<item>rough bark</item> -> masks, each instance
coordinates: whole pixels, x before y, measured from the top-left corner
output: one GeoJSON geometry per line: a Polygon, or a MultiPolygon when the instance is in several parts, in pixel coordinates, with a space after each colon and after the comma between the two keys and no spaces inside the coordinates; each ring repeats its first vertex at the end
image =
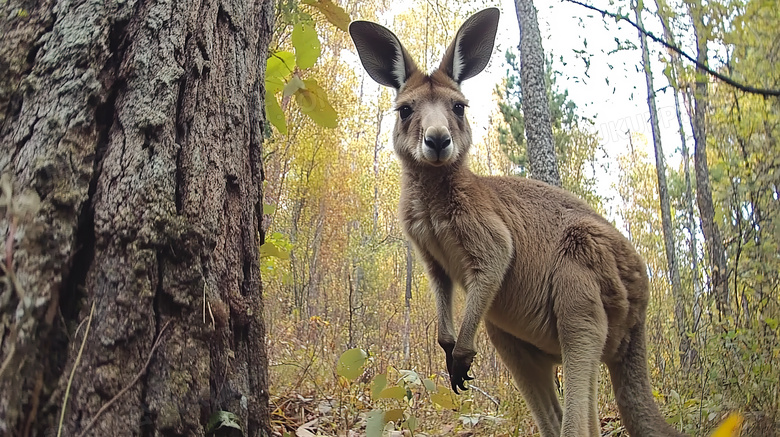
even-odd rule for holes
{"type": "MultiPolygon", "coordinates": [[[[639,36],[642,55],[642,64],[645,75],[648,96],[647,99],[650,116],[651,127],[654,149],[663,234],[668,273],[674,299],[674,316],[677,327],[680,353],[683,358],[683,364],[687,365],[690,347],[690,340],[687,334],[685,305],[681,282],[674,238],[670,201],[666,176],[665,159],[662,144],[656,103],[655,92],[646,35],[640,31],[639,36]]],[[[641,10],[637,4],[633,4],[637,23],[643,28],[641,10]]]]}
{"type": "MultiPolygon", "coordinates": [[[[697,187],[696,194],[697,204],[700,214],[702,231],[711,269],[710,282],[720,314],[725,316],[731,314],[728,284],[728,272],[725,249],[722,236],[716,221],[709,176],[706,148],[707,139],[706,124],[706,119],[708,92],[708,85],[706,71],[697,68],[695,85],[693,96],[693,107],[692,128],[694,139],[694,164],[697,187]]],[[[693,27],[697,45],[697,61],[702,65],[707,65],[707,39],[701,2],[696,0],[688,4],[693,22],[693,27]]]]}
{"type": "Polygon", "coordinates": [[[0,31],[0,58],[13,68],[0,68],[0,172],[10,180],[17,197],[37,195],[41,202],[33,215],[0,209],[1,252],[11,254],[10,272],[0,289],[0,360],[7,369],[0,378],[0,435],[56,435],[61,407],[65,406],[61,435],[202,435],[210,414],[222,409],[238,415],[247,436],[266,435],[269,427],[266,361],[258,257],[262,200],[263,67],[272,26],[272,1],[260,0],[246,2],[138,0],[114,2],[8,0],[1,8],[0,31]],[[82,354],[80,347],[91,306],[95,308],[82,354]]]}
{"type": "Polygon", "coordinates": [[[531,0],[515,0],[515,3],[520,31],[520,46],[522,106],[525,120],[525,130],[530,171],[532,177],[553,185],[560,186],[561,182],[556,157],[548,98],[545,85],[544,56],[538,24],[536,10],[531,0]]]}

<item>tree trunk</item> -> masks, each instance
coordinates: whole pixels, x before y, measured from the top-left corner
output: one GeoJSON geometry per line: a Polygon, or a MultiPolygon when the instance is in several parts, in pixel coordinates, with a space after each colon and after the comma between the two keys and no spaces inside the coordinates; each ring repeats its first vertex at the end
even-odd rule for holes
{"type": "Polygon", "coordinates": [[[202,435],[212,413],[222,410],[237,414],[245,435],[262,436],[269,432],[267,377],[262,300],[258,261],[261,213],[264,64],[272,27],[272,2],[264,0],[235,3],[146,1],[106,2],[9,0],[4,6],[0,32],[0,171],[12,184],[17,201],[0,212],[5,271],[0,279],[0,394],[0,435],[130,436],[135,435],[202,435]]]}
{"type": "MultiPolygon", "coordinates": [[[[672,288],[672,293],[675,301],[674,312],[679,342],[679,348],[682,359],[683,365],[687,366],[691,341],[687,335],[685,306],[675,247],[670,201],[665,172],[665,159],[663,151],[653,81],[646,35],[640,31],[639,35],[642,54],[642,63],[645,75],[648,97],[648,103],[656,164],[656,168],[664,242],[669,278],[672,288]]],[[[643,27],[640,7],[636,4],[632,4],[639,27],[643,27]]]]}
{"type": "MultiPolygon", "coordinates": [[[[697,68],[695,88],[693,95],[693,107],[692,128],[694,139],[694,163],[697,187],[696,197],[701,219],[702,231],[711,267],[711,285],[720,314],[726,316],[731,313],[728,285],[728,273],[725,249],[720,231],[715,219],[706,150],[707,136],[705,119],[707,110],[708,88],[708,77],[705,71],[697,68]]],[[[700,0],[695,0],[688,4],[697,43],[697,60],[702,66],[707,64],[707,32],[703,19],[702,5],[700,0]]]]}
{"type": "Polygon", "coordinates": [[[379,190],[378,188],[380,183],[379,170],[379,152],[382,146],[381,141],[381,129],[383,117],[383,113],[381,105],[377,104],[376,123],[376,133],[374,145],[373,165],[374,181],[374,193],[373,216],[373,234],[372,238],[378,238],[379,199],[379,190]]]}
{"type": "Polygon", "coordinates": [[[404,338],[403,342],[404,364],[407,366],[411,366],[411,359],[410,348],[411,341],[410,337],[411,329],[411,314],[412,284],[413,274],[412,251],[411,243],[408,241],[405,242],[406,250],[406,271],[405,294],[404,321],[404,338]]]}
{"type": "MultiPolygon", "coordinates": [[[[680,138],[685,186],[686,227],[690,236],[689,243],[691,275],[693,294],[693,323],[691,329],[694,333],[698,331],[701,315],[701,300],[703,293],[699,276],[697,235],[693,203],[693,194],[690,167],[690,155],[683,123],[681,107],[679,96],[680,88],[679,78],[683,68],[680,55],[675,52],[671,52],[672,82],[674,93],[675,110],[680,138]]],[[[661,19],[666,40],[672,44],[676,44],[668,16],[669,9],[664,0],[656,0],[659,18],[661,19]]],[[[696,356],[694,351],[690,361],[696,356]]]]}
{"type": "Polygon", "coordinates": [[[545,85],[545,69],[544,56],[538,24],[536,10],[531,0],[515,0],[515,3],[520,31],[520,42],[519,49],[520,53],[521,73],[522,107],[525,120],[525,129],[530,172],[534,178],[556,186],[561,186],[561,182],[555,152],[548,98],[545,85]]]}

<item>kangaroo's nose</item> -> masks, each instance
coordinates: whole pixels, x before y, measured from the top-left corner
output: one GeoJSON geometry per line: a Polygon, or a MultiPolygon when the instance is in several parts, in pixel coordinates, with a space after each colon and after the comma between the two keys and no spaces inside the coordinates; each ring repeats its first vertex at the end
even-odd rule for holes
{"type": "Polygon", "coordinates": [[[424,138],[424,142],[426,146],[438,152],[449,146],[452,143],[450,133],[446,127],[428,127],[425,132],[424,138]]]}

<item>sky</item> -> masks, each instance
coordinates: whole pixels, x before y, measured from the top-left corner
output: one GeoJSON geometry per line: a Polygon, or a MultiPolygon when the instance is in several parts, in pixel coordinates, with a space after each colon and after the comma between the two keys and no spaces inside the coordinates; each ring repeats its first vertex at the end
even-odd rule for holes
{"type": "MultiPolygon", "coordinates": [[[[615,37],[621,40],[629,39],[638,46],[638,32],[628,24],[617,25],[609,16],[605,22],[601,16],[578,5],[559,0],[535,1],[538,12],[539,23],[545,54],[554,56],[554,68],[564,74],[558,80],[560,88],[569,90],[570,98],[578,105],[582,114],[595,119],[596,125],[605,146],[622,146],[628,141],[624,131],[629,129],[650,135],[645,79],[640,66],[641,54],[639,50],[626,50],[609,55],[604,53],[616,49],[615,37]],[[585,50],[592,55],[586,78],[585,71],[585,62],[575,54],[574,50],[585,50]]],[[[501,8],[502,12],[496,46],[491,64],[483,74],[488,76],[490,80],[479,80],[464,84],[464,92],[477,96],[485,96],[488,83],[498,83],[506,72],[503,53],[509,47],[516,52],[519,41],[519,31],[513,0],[502,0],[501,8]]],[[[672,134],[677,135],[677,125],[672,94],[660,92],[657,97],[662,129],[672,129],[672,134]]],[[[663,64],[658,59],[659,45],[651,42],[650,47],[656,90],[668,85],[666,79],[662,74],[663,64]]],[[[649,15],[645,14],[646,26],[660,35],[660,25],[649,19],[649,15]]],[[[596,0],[595,5],[615,12],[615,6],[601,5],[596,0]]],[[[677,147],[679,142],[664,136],[671,146],[677,147]]],[[[491,102],[484,101],[487,107],[491,102]]]]}
{"type": "MultiPolygon", "coordinates": [[[[629,40],[639,47],[638,31],[628,23],[618,24],[609,17],[605,20],[598,14],[575,4],[560,0],[535,0],[545,56],[554,56],[553,68],[563,73],[558,79],[559,88],[568,90],[570,99],[577,104],[581,115],[591,118],[594,122],[593,130],[597,132],[606,157],[602,157],[598,162],[607,167],[596,174],[598,193],[606,198],[608,214],[614,215],[615,204],[609,200],[617,195],[612,186],[617,180],[616,157],[629,148],[628,130],[645,135],[634,145],[650,147],[649,156],[653,157],[646,82],[641,66],[641,52],[638,48],[606,54],[617,47],[616,39],[629,40]],[[585,61],[574,52],[585,50],[591,55],[586,77],[585,61]]],[[[464,93],[470,101],[470,118],[475,134],[489,128],[487,116],[495,105],[492,91],[506,74],[505,51],[511,48],[516,54],[519,41],[519,29],[513,0],[502,0],[498,36],[491,63],[482,75],[462,84],[464,93]]],[[[662,146],[667,166],[680,166],[680,139],[672,92],[656,92],[662,146]]],[[[654,88],[658,91],[669,83],[662,74],[664,66],[659,59],[659,51],[666,49],[651,41],[649,45],[651,64],[654,75],[654,88]]],[[[649,13],[644,13],[645,27],[659,35],[663,35],[660,23],[652,20],[649,13]]],[[[589,3],[615,13],[618,7],[609,5],[607,1],[596,0],[589,3]]],[[[686,136],[690,148],[692,141],[689,131],[686,136]]],[[[689,123],[683,109],[684,126],[689,123]]]]}

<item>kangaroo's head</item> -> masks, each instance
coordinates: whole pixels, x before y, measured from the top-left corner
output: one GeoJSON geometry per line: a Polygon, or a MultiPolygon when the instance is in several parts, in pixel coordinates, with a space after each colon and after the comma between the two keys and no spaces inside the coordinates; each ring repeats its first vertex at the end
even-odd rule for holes
{"type": "Polygon", "coordinates": [[[349,29],[362,63],[370,76],[379,83],[397,89],[396,106],[397,117],[394,132],[394,147],[402,162],[411,165],[446,166],[462,160],[467,154],[472,142],[472,135],[466,116],[467,101],[460,89],[460,83],[480,73],[488,63],[492,52],[499,18],[499,9],[491,8],[476,13],[464,22],[446,51],[438,69],[427,75],[420,71],[394,33],[379,24],[365,21],[352,22],[349,29]]]}

